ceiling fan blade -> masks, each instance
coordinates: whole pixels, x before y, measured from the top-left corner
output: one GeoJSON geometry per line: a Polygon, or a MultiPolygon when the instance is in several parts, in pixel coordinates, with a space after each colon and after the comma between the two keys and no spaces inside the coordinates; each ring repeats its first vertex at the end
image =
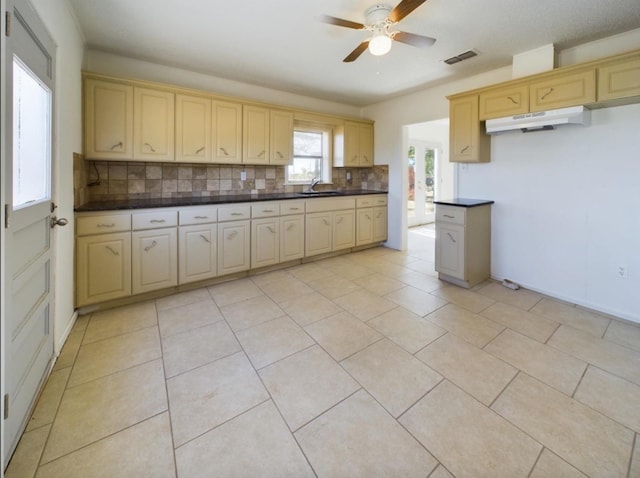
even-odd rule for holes
{"type": "Polygon", "coordinates": [[[421,5],[427,1],[425,0],[402,0],[391,12],[388,17],[390,21],[395,23],[400,21],[421,5]]]}
{"type": "Polygon", "coordinates": [[[370,41],[366,40],[356,47],[348,56],[344,58],[343,62],[352,62],[355,60],[367,49],[369,42],[370,41]]]}
{"type": "Polygon", "coordinates": [[[366,28],[363,24],[327,15],[323,15],[321,18],[322,21],[329,24],[350,28],[359,30],[366,28]]]}
{"type": "Polygon", "coordinates": [[[397,32],[391,37],[395,40],[407,44],[418,47],[429,47],[435,43],[436,39],[420,35],[404,32],[397,32]]]}

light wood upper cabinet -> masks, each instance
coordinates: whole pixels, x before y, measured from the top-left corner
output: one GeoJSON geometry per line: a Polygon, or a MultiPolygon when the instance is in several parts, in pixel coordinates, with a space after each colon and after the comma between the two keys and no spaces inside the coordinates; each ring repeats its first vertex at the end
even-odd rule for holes
{"type": "Polygon", "coordinates": [[[334,135],[334,166],[341,167],[369,167],[373,166],[373,126],[368,123],[362,123],[350,121],[345,121],[344,124],[336,128],[334,135]]]}
{"type": "Polygon", "coordinates": [[[478,108],[479,98],[477,94],[455,98],[450,101],[450,162],[485,162],[490,160],[490,139],[481,128],[478,112],[478,108]]]}
{"type": "Polygon", "coordinates": [[[92,79],[86,79],[84,85],[84,98],[85,156],[92,159],[123,160],[133,158],[133,87],[129,85],[92,79]]]}
{"type": "Polygon", "coordinates": [[[596,70],[593,68],[584,71],[576,72],[569,72],[565,74],[560,73],[549,78],[534,81],[530,83],[530,112],[542,111],[572,106],[582,105],[596,102],[596,70]]]}
{"type": "Polygon", "coordinates": [[[294,116],[292,111],[270,110],[270,164],[283,165],[289,164],[293,157],[293,128],[294,116]]]}
{"type": "Polygon", "coordinates": [[[243,105],[243,163],[250,164],[260,164],[265,165],[269,164],[270,116],[270,110],[267,108],[247,105],[243,105]]]}
{"type": "Polygon", "coordinates": [[[211,148],[212,126],[211,128],[212,103],[210,99],[202,97],[178,94],[176,98],[176,161],[189,162],[211,162],[211,148]]]}
{"type": "Polygon", "coordinates": [[[634,58],[626,59],[611,63],[598,68],[598,74],[597,78],[598,82],[597,101],[607,101],[640,96],[640,53],[634,58]]]}
{"type": "Polygon", "coordinates": [[[219,163],[238,164],[242,163],[242,104],[230,102],[213,100],[212,104],[213,138],[213,146],[212,157],[214,162],[219,163]]]}
{"type": "Polygon", "coordinates": [[[134,146],[133,159],[148,161],[173,161],[175,157],[174,147],[175,129],[175,97],[174,93],[154,89],[134,87],[134,146]]]}
{"type": "Polygon", "coordinates": [[[527,113],[529,112],[529,87],[526,83],[525,85],[511,86],[488,91],[479,94],[479,119],[482,120],[510,116],[527,113]]]}

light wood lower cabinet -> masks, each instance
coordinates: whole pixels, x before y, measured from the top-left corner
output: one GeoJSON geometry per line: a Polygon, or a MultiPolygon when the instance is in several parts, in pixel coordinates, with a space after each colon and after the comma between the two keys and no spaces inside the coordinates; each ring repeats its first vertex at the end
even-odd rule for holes
{"type": "Polygon", "coordinates": [[[444,205],[437,204],[436,209],[436,228],[435,267],[440,279],[468,288],[473,286],[490,277],[490,252],[491,222],[490,204],[468,207],[444,205]]]}
{"type": "Polygon", "coordinates": [[[131,236],[132,240],[132,293],[137,294],[174,286],[178,284],[177,261],[177,229],[171,228],[134,231],[131,236]]]}
{"type": "Polygon", "coordinates": [[[178,267],[179,274],[178,281],[182,284],[212,278],[217,275],[217,224],[205,224],[201,225],[182,226],[179,228],[178,247],[179,266],[178,267]]]}
{"type": "Polygon", "coordinates": [[[351,197],[316,199],[306,205],[307,214],[305,220],[305,256],[311,256],[349,248],[355,246],[356,226],[355,199],[351,197]]]}
{"type": "MultiPolygon", "coordinates": [[[[388,213],[388,209],[387,206],[379,206],[373,208],[373,242],[382,242],[388,240],[388,221],[387,217],[388,213]]],[[[384,199],[386,203],[386,196],[384,199]]]]}
{"type": "Polygon", "coordinates": [[[222,223],[218,224],[218,275],[223,275],[250,270],[251,265],[250,250],[250,237],[251,225],[249,220],[241,220],[222,223]]]}
{"type": "Polygon", "coordinates": [[[77,250],[76,276],[77,292],[77,305],[80,306],[125,297],[131,295],[131,233],[127,232],[115,233],[78,237],[76,246],[77,250]]]}
{"type": "Polygon", "coordinates": [[[305,256],[310,256],[332,252],[332,238],[333,234],[332,221],[332,212],[320,212],[306,215],[305,236],[305,256]]]}
{"type": "Polygon", "coordinates": [[[387,195],[376,195],[372,196],[360,197],[356,199],[357,212],[356,231],[356,246],[360,246],[378,242],[386,241],[387,237],[387,195]]]}
{"type": "Polygon", "coordinates": [[[252,220],[251,227],[251,268],[258,268],[276,264],[280,262],[280,217],[270,217],[268,218],[256,219],[252,220]]]}
{"type": "Polygon", "coordinates": [[[355,210],[336,211],[333,214],[333,239],[332,250],[335,251],[350,248],[355,246],[355,235],[356,221],[355,210]]]}
{"type": "Polygon", "coordinates": [[[298,215],[286,216],[280,218],[280,261],[284,262],[303,258],[305,250],[304,236],[305,232],[304,227],[305,219],[303,214],[298,215]]]}

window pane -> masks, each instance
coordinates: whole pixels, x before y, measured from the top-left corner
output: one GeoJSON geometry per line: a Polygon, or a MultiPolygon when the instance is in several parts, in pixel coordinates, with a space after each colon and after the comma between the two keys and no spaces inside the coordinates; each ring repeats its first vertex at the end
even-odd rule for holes
{"type": "Polygon", "coordinates": [[[294,156],[311,156],[322,157],[323,153],[322,148],[323,143],[322,138],[322,133],[298,131],[294,131],[294,156]]]}
{"type": "Polygon", "coordinates": [[[19,59],[14,57],[13,66],[13,207],[16,209],[28,203],[50,199],[50,167],[51,151],[50,144],[51,106],[51,92],[19,59]]]}
{"type": "Polygon", "coordinates": [[[291,182],[309,182],[314,178],[322,178],[322,158],[305,158],[295,157],[292,163],[287,168],[288,180],[291,182]]]}

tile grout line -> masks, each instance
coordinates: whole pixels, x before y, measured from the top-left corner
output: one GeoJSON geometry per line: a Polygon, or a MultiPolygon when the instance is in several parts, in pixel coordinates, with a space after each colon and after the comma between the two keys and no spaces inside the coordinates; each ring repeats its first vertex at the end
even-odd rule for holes
{"type": "Polygon", "coordinates": [[[532,467],[528,474],[527,473],[527,478],[530,478],[537,465],[540,460],[543,453],[545,449],[545,446],[543,445],[532,467]]]}
{"type": "Polygon", "coordinates": [[[640,446],[639,434],[637,432],[634,434],[634,438],[631,449],[631,455],[629,459],[628,466],[627,477],[630,478],[635,478],[631,476],[632,467],[634,459],[634,451],[636,447],[640,446]]]}

